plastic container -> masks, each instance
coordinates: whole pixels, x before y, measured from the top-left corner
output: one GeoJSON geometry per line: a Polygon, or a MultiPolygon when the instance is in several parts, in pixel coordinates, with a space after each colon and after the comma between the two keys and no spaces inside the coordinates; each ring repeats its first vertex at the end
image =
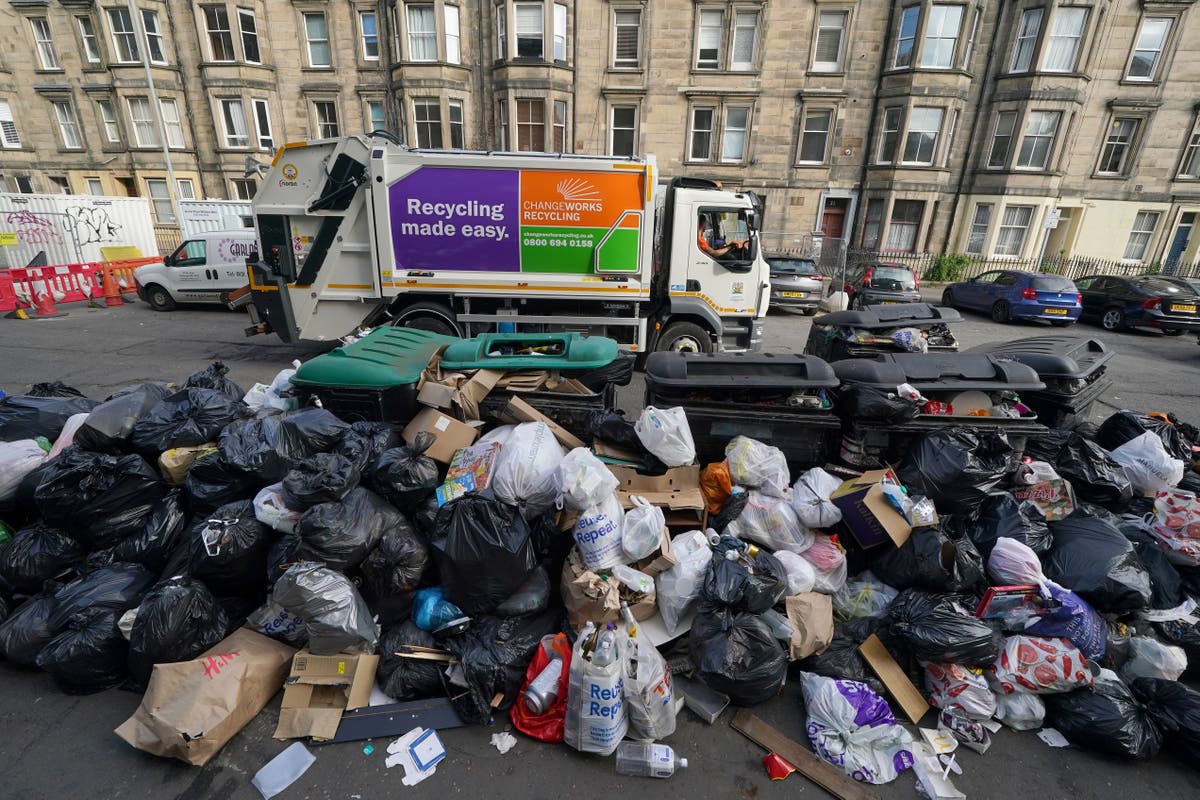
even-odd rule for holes
{"type": "Polygon", "coordinates": [[[621,742],[616,751],[616,770],[618,774],[640,777],[669,778],[673,776],[677,769],[688,767],[688,759],[678,757],[669,745],[632,742],[621,742]]]}
{"type": "Polygon", "coordinates": [[[958,343],[948,329],[942,330],[938,327],[963,321],[958,310],[921,303],[904,303],[885,305],[874,305],[862,310],[838,311],[814,318],[803,353],[831,362],[855,358],[870,357],[884,353],[904,352],[886,333],[902,327],[930,331],[936,335],[929,342],[929,351],[937,353],[957,352],[958,343]],[[866,334],[867,341],[851,341],[840,335],[840,329],[849,328],[866,334]]]}
{"type": "Polygon", "coordinates": [[[442,354],[441,365],[448,370],[466,370],[482,368],[505,370],[550,370],[583,372],[607,366],[619,357],[619,349],[616,340],[605,337],[584,335],[577,332],[539,334],[517,333],[492,333],[482,334],[472,339],[456,340],[442,354]]]}

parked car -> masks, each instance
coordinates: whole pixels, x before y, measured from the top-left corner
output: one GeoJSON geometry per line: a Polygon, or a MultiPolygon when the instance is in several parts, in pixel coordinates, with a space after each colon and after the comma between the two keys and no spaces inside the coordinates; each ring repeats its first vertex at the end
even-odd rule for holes
{"type": "Polygon", "coordinates": [[[134,273],[137,295],[157,311],[171,311],[180,303],[221,303],[221,296],[246,284],[247,280],[246,260],[257,248],[254,228],[223,231],[204,232],[184,242],[160,263],[149,264],[136,269],[134,273]]]}
{"type": "Polygon", "coordinates": [[[1200,294],[1200,278],[1196,277],[1185,277],[1158,275],[1159,279],[1167,281],[1177,285],[1185,289],[1189,289],[1195,293],[1200,294]]]}
{"type": "Polygon", "coordinates": [[[1085,277],[1074,282],[1082,294],[1083,318],[1098,321],[1104,329],[1113,331],[1134,328],[1158,329],[1169,335],[1177,335],[1189,330],[1200,330],[1200,294],[1156,276],[1129,277],[1100,275],[1085,277]]]}
{"type": "Polygon", "coordinates": [[[844,283],[834,281],[830,292],[843,291],[848,295],[849,308],[861,309],[868,305],[920,302],[919,281],[914,270],[903,264],[876,262],[848,268],[844,283]]]}
{"type": "Polygon", "coordinates": [[[823,294],[825,277],[819,272],[814,259],[789,256],[767,256],[770,272],[771,289],[770,300],[771,307],[797,308],[807,315],[815,314],[823,294]]]}
{"type": "Polygon", "coordinates": [[[989,313],[994,321],[1003,323],[1018,319],[1042,319],[1058,326],[1071,325],[1079,319],[1081,311],[1081,299],[1076,286],[1070,279],[1061,276],[1010,270],[993,270],[970,279],[947,286],[943,292],[942,305],[951,307],[972,309],[989,313]]]}

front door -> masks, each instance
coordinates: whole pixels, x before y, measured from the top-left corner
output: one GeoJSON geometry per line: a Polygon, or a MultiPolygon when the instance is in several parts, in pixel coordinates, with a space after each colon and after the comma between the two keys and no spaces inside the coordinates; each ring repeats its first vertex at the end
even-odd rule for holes
{"type": "Polygon", "coordinates": [[[1174,273],[1188,247],[1195,222],[1196,213],[1191,212],[1183,214],[1177,228],[1167,256],[1167,273],[1174,273]]]}
{"type": "Polygon", "coordinates": [[[821,220],[820,228],[826,240],[842,240],[845,222],[849,200],[845,198],[826,198],[821,220]]]}

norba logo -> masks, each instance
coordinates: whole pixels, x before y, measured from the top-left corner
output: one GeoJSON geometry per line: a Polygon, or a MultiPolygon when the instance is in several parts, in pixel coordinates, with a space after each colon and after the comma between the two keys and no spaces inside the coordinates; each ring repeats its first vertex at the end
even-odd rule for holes
{"type": "Polygon", "coordinates": [[[524,222],[546,221],[558,221],[579,222],[583,212],[602,213],[604,209],[601,193],[593,184],[582,178],[565,178],[556,185],[555,190],[562,199],[541,201],[535,200],[525,200],[522,204],[522,216],[524,222]]]}

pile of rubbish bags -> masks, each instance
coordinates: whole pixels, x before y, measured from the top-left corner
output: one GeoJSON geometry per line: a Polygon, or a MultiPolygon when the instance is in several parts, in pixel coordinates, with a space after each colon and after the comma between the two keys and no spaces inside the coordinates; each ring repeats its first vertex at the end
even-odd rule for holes
{"type": "Polygon", "coordinates": [[[384,423],[345,422],[321,407],[296,408],[287,395],[287,373],[244,394],[216,364],[176,385],[144,382],[95,401],[59,384],[0,400],[0,658],[46,671],[64,693],[85,694],[115,687],[151,692],[160,665],[192,661],[247,629],[305,653],[379,655],[375,683],[395,702],[447,697],[464,723],[486,725],[504,716],[527,736],[607,756],[624,740],[669,740],[686,693],[671,677],[685,675],[743,707],[771,701],[790,678],[801,686],[808,735],[815,753],[857,780],[881,784],[922,763],[924,745],[898,719],[899,678],[911,682],[937,710],[941,729],[977,745],[993,719],[1017,731],[1052,726],[1076,744],[1127,759],[1149,759],[1166,744],[1200,759],[1200,696],[1178,680],[1200,669],[1200,507],[1194,427],[1123,410],[1096,426],[1052,431],[1017,455],[1001,434],[950,426],[919,438],[896,468],[868,474],[831,464],[792,474],[784,451],[743,435],[729,440],[724,461],[700,466],[683,409],[647,407],[634,421],[612,411],[597,415],[582,448],[543,420],[493,427],[446,463],[429,456],[435,437],[384,423]],[[864,652],[876,639],[898,669],[885,672],[864,652]]]}

